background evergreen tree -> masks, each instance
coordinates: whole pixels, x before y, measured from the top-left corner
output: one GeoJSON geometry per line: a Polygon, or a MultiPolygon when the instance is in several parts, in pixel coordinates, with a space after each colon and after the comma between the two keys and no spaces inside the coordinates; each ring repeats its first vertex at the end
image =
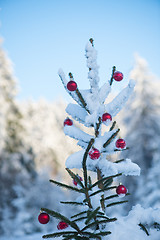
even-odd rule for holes
{"type": "Polygon", "coordinates": [[[9,231],[9,226],[14,226],[11,222],[16,218],[17,210],[12,201],[18,197],[15,187],[18,185],[22,187],[27,188],[31,179],[33,180],[36,176],[34,161],[34,154],[30,150],[29,146],[23,144],[23,139],[25,136],[25,132],[23,126],[22,119],[22,115],[15,99],[17,91],[17,83],[15,79],[11,62],[1,45],[0,48],[0,129],[1,135],[0,142],[1,140],[0,149],[0,210],[0,233],[3,234],[7,231],[11,234],[14,230],[11,227],[9,231]],[[8,226],[7,228],[3,226],[8,226]]]}
{"type": "Polygon", "coordinates": [[[134,94],[128,103],[127,108],[120,115],[124,122],[124,129],[126,137],[126,141],[129,147],[129,150],[122,153],[122,157],[131,157],[134,162],[138,164],[141,168],[141,177],[137,178],[129,177],[129,180],[124,180],[128,185],[128,186],[132,193],[136,188],[135,194],[130,195],[130,200],[128,204],[131,206],[137,203],[141,203],[144,207],[154,207],[155,203],[160,200],[159,193],[160,186],[160,182],[155,180],[158,176],[157,170],[155,169],[159,167],[160,151],[160,95],[158,90],[160,86],[160,84],[154,75],[150,73],[147,63],[144,59],[136,55],[135,61],[135,65],[133,69],[130,74],[131,78],[136,80],[136,85],[134,94]],[[152,194],[152,191],[156,193],[152,194]],[[152,199],[153,195],[155,199],[152,199]]]}

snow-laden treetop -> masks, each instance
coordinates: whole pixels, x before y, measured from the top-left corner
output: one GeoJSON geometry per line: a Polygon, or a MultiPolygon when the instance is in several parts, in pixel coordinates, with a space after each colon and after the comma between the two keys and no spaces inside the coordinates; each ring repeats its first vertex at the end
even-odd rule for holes
{"type": "Polygon", "coordinates": [[[117,139],[116,138],[120,129],[114,129],[116,122],[114,121],[102,121],[102,115],[105,113],[109,113],[112,118],[116,116],[124,106],[134,89],[135,84],[133,80],[130,80],[127,86],[110,102],[106,104],[106,100],[111,90],[112,83],[114,79],[114,75],[116,72],[115,66],[112,73],[111,80],[107,81],[101,86],[99,86],[100,79],[98,75],[97,52],[94,47],[93,43],[93,39],[90,39],[85,48],[87,61],[87,67],[89,68],[88,77],[90,84],[90,89],[80,90],[79,91],[78,87],[74,90],[70,90],[67,84],[74,81],[73,75],[69,73],[70,80],[66,79],[65,74],[61,68],[58,73],[66,90],[77,103],[71,103],[67,106],[66,111],[72,118],[87,127],[93,127],[96,135],[91,135],[78,128],[74,124],[70,126],[66,125],[64,126],[64,130],[65,134],[77,140],[78,140],[78,145],[82,147],[82,150],[73,154],[67,159],[66,164],[67,168],[82,168],[82,162],[85,151],[91,139],[95,139],[92,148],[97,148],[100,152],[100,158],[93,160],[88,155],[86,163],[89,170],[96,172],[97,168],[101,170],[102,175],[110,175],[119,173],[123,173],[125,175],[140,175],[140,169],[137,165],[133,163],[128,159],[122,162],[114,163],[107,160],[107,156],[112,154],[123,149],[118,149],[115,145],[117,139]],[[102,124],[107,125],[106,130],[104,134],[101,133],[101,128],[102,124]],[[107,126],[111,125],[109,131],[107,126]]]}

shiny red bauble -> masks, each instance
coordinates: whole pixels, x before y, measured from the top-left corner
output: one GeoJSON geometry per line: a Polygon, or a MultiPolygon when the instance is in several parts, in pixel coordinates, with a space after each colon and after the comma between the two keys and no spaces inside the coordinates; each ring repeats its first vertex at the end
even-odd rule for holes
{"type": "Polygon", "coordinates": [[[100,156],[100,151],[98,149],[94,148],[92,148],[89,152],[89,157],[93,160],[97,160],[100,156]]]}
{"type": "MultiPolygon", "coordinates": [[[[77,182],[75,178],[73,181],[73,183],[76,187],[77,186],[77,182]]],[[[83,181],[83,180],[80,176],[76,176],[81,180],[79,181],[83,181]]]]}
{"type": "Polygon", "coordinates": [[[71,82],[70,80],[67,84],[67,89],[70,91],[75,91],[77,88],[77,83],[76,82],[71,80],[71,82]]]}
{"type": "Polygon", "coordinates": [[[117,71],[113,74],[113,78],[117,81],[121,81],[123,78],[123,73],[122,73],[118,71],[117,71]]]}
{"type": "Polygon", "coordinates": [[[62,221],[60,222],[59,222],[57,226],[58,230],[62,230],[68,227],[68,224],[62,221]]]}
{"type": "Polygon", "coordinates": [[[127,193],[127,189],[124,185],[120,185],[116,188],[116,192],[118,195],[122,195],[120,194],[125,195],[127,193]]]}
{"type": "Polygon", "coordinates": [[[40,213],[38,217],[38,221],[42,224],[47,224],[49,222],[50,218],[48,214],[46,213],[40,213]]]}
{"type": "Polygon", "coordinates": [[[112,118],[110,114],[108,113],[104,113],[102,116],[102,122],[105,122],[103,123],[108,122],[112,121],[112,118]]]}
{"type": "Polygon", "coordinates": [[[71,119],[67,118],[66,118],[64,122],[64,126],[67,125],[68,126],[72,126],[73,125],[73,121],[71,119]]]}
{"type": "Polygon", "coordinates": [[[118,139],[116,142],[116,147],[120,149],[124,149],[126,147],[126,143],[124,139],[118,139]]]}

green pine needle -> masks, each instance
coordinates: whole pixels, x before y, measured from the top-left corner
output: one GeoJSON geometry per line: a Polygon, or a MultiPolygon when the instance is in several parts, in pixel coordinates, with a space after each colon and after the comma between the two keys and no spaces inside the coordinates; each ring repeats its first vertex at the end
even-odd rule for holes
{"type": "Polygon", "coordinates": [[[81,221],[88,218],[86,217],[88,216],[83,216],[85,217],[81,217],[74,220],[74,222],[81,221]]]}
{"type": "Polygon", "coordinates": [[[117,220],[117,218],[109,218],[111,219],[99,220],[101,221],[98,220],[91,223],[84,227],[81,231],[83,231],[87,229],[92,227],[93,226],[97,225],[98,223],[98,225],[101,224],[106,223],[113,222],[117,220]]]}
{"type": "Polygon", "coordinates": [[[118,194],[113,194],[115,195],[111,195],[103,199],[106,200],[113,198],[118,197],[118,194]]]}
{"type": "Polygon", "coordinates": [[[104,188],[106,188],[112,184],[113,183],[113,179],[112,178],[107,180],[104,182],[104,188]]]}
{"type": "Polygon", "coordinates": [[[117,135],[120,130],[119,128],[115,133],[113,133],[111,137],[103,144],[103,147],[106,148],[117,135]]]}
{"type": "Polygon", "coordinates": [[[74,218],[79,216],[88,212],[89,211],[84,211],[82,212],[81,212],[75,215],[71,216],[71,218],[74,218]]]}
{"type": "Polygon", "coordinates": [[[48,180],[51,182],[55,184],[60,187],[61,187],[74,191],[81,193],[83,193],[85,192],[81,189],[76,188],[69,185],[67,185],[63,183],[58,182],[54,180],[48,180]]]}
{"type": "Polygon", "coordinates": [[[149,235],[149,234],[146,228],[143,224],[139,223],[141,224],[138,224],[144,232],[145,232],[148,237],[149,235]]]}
{"type": "Polygon", "coordinates": [[[77,234],[77,232],[73,231],[64,231],[62,232],[58,232],[50,234],[44,235],[43,234],[42,238],[54,238],[58,237],[63,236],[66,234],[68,235],[72,234],[73,237],[73,234],[77,234]]]}
{"type": "Polygon", "coordinates": [[[106,207],[110,207],[115,205],[122,204],[128,202],[127,200],[124,201],[114,202],[107,205],[106,207]]]}
{"type": "Polygon", "coordinates": [[[70,201],[69,203],[69,201],[65,202],[64,201],[60,201],[60,203],[64,204],[77,205],[85,205],[83,203],[79,202],[70,201]]]}
{"type": "Polygon", "coordinates": [[[98,235],[103,236],[110,235],[112,233],[109,231],[104,231],[106,232],[102,232],[98,233],[98,235]]]}
{"type": "Polygon", "coordinates": [[[94,211],[90,212],[90,214],[88,216],[87,220],[85,222],[86,225],[95,217],[100,208],[101,207],[97,207],[94,211]]]}
{"type": "Polygon", "coordinates": [[[114,162],[117,163],[125,161],[125,159],[121,159],[116,161],[114,162]]]}
{"type": "Polygon", "coordinates": [[[97,181],[93,184],[91,186],[89,189],[90,190],[97,185],[104,182],[104,181],[117,177],[122,175],[122,173],[121,173],[107,177],[105,177],[97,181]]]}
{"type": "Polygon", "coordinates": [[[77,175],[72,172],[74,171],[69,170],[71,169],[66,168],[67,171],[72,178],[72,179],[76,180],[77,184],[79,184],[83,189],[84,187],[84,186],[82,182],[77,175]]]}

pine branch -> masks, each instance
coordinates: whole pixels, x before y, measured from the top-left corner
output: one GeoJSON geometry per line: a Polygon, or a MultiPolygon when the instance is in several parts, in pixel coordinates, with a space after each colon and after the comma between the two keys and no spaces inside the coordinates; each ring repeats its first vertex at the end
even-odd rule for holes
{"type": "Polygon", "coordinates": [[[115,70],[116,72],[116,68],[117,67],[113,66],[112,71],[112,73],[110,81],[110,85],[112,85],[113,81],[113,77],[115,70]]]}
{"type": "Polygon", "coordinates": [[[72,179],[76,180],[77,183],[83,188],[84,188],[84,186],[82,182],[77,175],[72,172],[69,168],[66,168],[67,171],[72,178],[72,179]]]}
{"type": "Polygon", "coordinates": [[[99,129],[102,122],[101,119],[101,117],[98,118],[98,123],[96,123],[95,136],[98,137],[99,133],[99,129]]]}
{"type": "Polygon", "coordinates": [[[90,176],[89,175],[88,180],[89,186],[92,185],[92,181],[90,176]]]}
{"type": "Polygon", "coordinates": [[[107,141],[103,144],[103,147],[106,148],[106,146],[110,144],[111,142],[117,135],[120,130],[119,128],[107,141]]]}
{"type": "Polygon", "coordinates": [[[92,137],[85,152],[83,158],[82,166],[83,168],[84,181],[85,185],[85,191],[86,189],[85,193],[89,208],[93,208],[92,207],[89,197],[88,188],[87,173],[87,169],[86,164],[88,153],[92,146],[94,142],[94,140],[92,137]]]}
{"type": "Polygon", "coordinates": [[[112,131],[114,128],[116,124],[116,121],[114,121],[109,131],[112,131]]]}
{"type": "Polygon", "coordinates": [[[90,114],[90,112],[88,108],[87,109],[87,105],[83,97],[77,87],[76,91],[75,91],[77,95],[85,110],[90,114]]]}
{"type": "Polygon", "coordinates": [[[46,208],[41,208],[41,211],[43,211],[47,213],[51,216],[55,217],[57,219],[61,220],[65,222],[73,228],[76,229],[80,234],[80,230],[78,226],[74,222],[69,220],[68,218],[61,214],[52,210],[50,210],[46,208]]]}
{"type": "Polygon", "coordinates": [[[148,237],[149,235],[149,234],[146,228],[143,224],[139,223],[141,224],[138,224],[144,232],[145,232],[148,237]]]}
{"type": "Polygon", "coordinates": [[[105,223],[113,222],[117,220],[117,218],[109,218],[111,219],[107,219],[99,221],[98,220],[91,223],[86,226],[81,230],[82,232],[87,229],[92,227],[93,226],[99,224],[97,225],[105,223]]]}
{"type": "Polygon", "coordinates": [[[94,211],[90,212],[90,214],[88,216],[87,220],[85,222],[86,225],[89,223],[91,219],[95,218],[98,211],[99,211],[100,207],[97,207],[94,211]]]}
{"type": "Polygon", "coordinates": [[[77,232],[75,231],[65,231],[61,232],[58,232],[50,234],[44,235],[43,234],[42,238],[54,238],[62,236],[66,234],[75,234],[73,233],[77,234],[77,232]]]}
{"type": "MultiPolygon", "coordinates": [[[[83,97],[77,87],[76,91],[75,91],[79,99],[82,104],[82,105],[86,111],[90,114],[90,112],[87,108],[87,105],[83,97]]],[[[67,75],[69,75],[71,82],[73,79],[73,74],[71,72],[67,75]]]]}
{"type": "Polygon", "coordinates": [[[105,181],[106,180],[114,178],[122,175],[122,173],[121,173],[107,177],[105,177],[97,181],[93,184],[91,186],[89,189],[90,190],[101,182],[105,181]]]}
{"type": "Polygon", "coordinates": [[[58,182],[54,180],[48,180],[51,182],[55,184],[60,187],[61,187],[74,191],[81,193],[84,193],[84,190],[82,189],[80,189],[67,185],[63,183],[58,182]]]}
{"type": "Polygon", "coordinates": [[[128,202],[127,200],[124,201],[114,202],[107,205],[106,207],[114,206],[115,205],[122,204],[128,202]]]}
{"type": "Polygon", "coordinates": [[[60,201],[60,203],[65,204],[66,204],[70,205],[68,204],[73,205],[85,205],[83,203],[79,202],[70,201],[69,203],[69,201],[65,202],[64,201],[60,201]]]}

